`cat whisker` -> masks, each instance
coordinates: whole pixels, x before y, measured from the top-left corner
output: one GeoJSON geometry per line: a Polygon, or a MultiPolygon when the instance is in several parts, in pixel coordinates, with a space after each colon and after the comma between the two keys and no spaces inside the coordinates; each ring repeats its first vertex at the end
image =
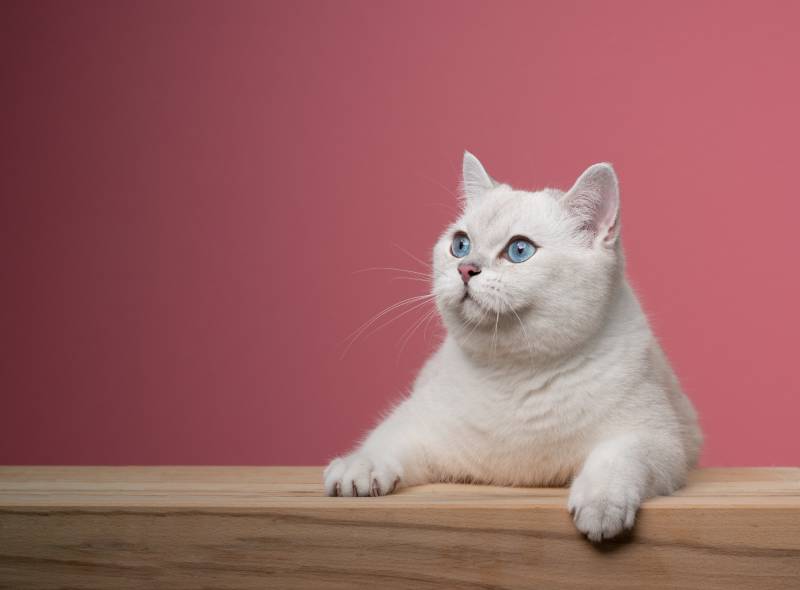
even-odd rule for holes
{"type": "Polygon", "coordinates": [[[497,336],[499,323],[500,311],[496,309],[496,318],[493,336],[492,341],[492,347],[495,354],[497,350],[497,336]]]}
{"type": "Polygon", "coordinates": [[[422,300],[426,300],[433,295],[425,294],[427,295],[419,295],[406,298],[389,306],[377,313],[344,339],[343,343],[346,343],[351,340],[356,338],[377,321],[379,320],[388,313],[400,307],[416,303],[422,300]]]}
{"type": "Polygon", "coordinates": [[[367,336],[399,319],[408,313],[415,310],[429,302],[435,296],[432,294],[427,294],[407,298],[388,307],[374,316],[345,339],[346,346],[340,358],[344,358],[351,347],[367,330],[387,314],[401,307],[409,305],[412,306],[398,315],[381,324],[367,333],[367,336]]]}
{"type": "Polygon", "coordinates": [[[424,314],[408,329],[404,333],[401,337],[400,342],[401,345],[398,354],[398,359],[414,334],[423,324],[427,320],[429,320],[436,311],[435,307],[424,314]]]}
{"type": "Polygon", "coordinates": [[[422,260],[395,242],[394,246],[413,260],[431,270],[431,272],[437,273],[443,275],[445,271],[435,269],[432,265],[422,260]]]}
{"type": "Polygon", "coordinates": [[[393,281],[404,280],[421,282],[423,283],[430,284],[432,280],[431,277],[425,278],[416,277],[410,276],[400,276],[398,277],[394,277],[390,280],[393,281]]]}
{"type": "Polygon", "coordinates": [[[516,311],[513,307],[505,298],[501,297],[501,302],[508,307],[511,312],[513,313],[519,323],[524,337],[528,346],[529,354],[532,361],[533,358],[533,350],[532,343],[528,335],[523,322],[520,317],[516,311]]]}
{"type": "MultiPolygon", "coordinates": [[[[469,342],[468,341],[473,334],[477,328],[483,321],[487,315],[488,311],[482,308],[482,310],[480,318],[474,322],[474,325],[470,331],[464,339],[463,343],[469,342]]],[[[466,321],[467,325],[472,322],[466,321]]]]}
{"type": "Polygon", "coordinates": [[[429,310],[424,313],[411,324],[401,335],[399,340],[400,348],[401,352],[402,350],[415,329],[416,329],[433,310],[429,310]]]}
{"type": "Polygon", "coordinates": [[[428,318],[425,323],[425,325],[423,331],[423,340],[427,342],[427,336],[428,328],[430,327],[431,321],[432,320],[436,317],[437,313],[435,312],[439,311],[435,308],[434,307],[433,313],[429,314],[428,318]]]}
{"type": "Polygon", "coordinates": [[[398,320],[404,316],[417,310],[425,306],[431,300],[425,300],[416,303],[409,308],[405,310],[398,315],[394,317],[389,319],[366,333],[364,337],[368,337],[377,332],[381,329],[393,323],[398,320]]]}
{"type": "MultiPolygon", "coordinates": [[[[418,173],[417,172],[417,176],[432,183],[441,188],[448,193],[448,194],[456,199],[460,199],[460,196],[450,188],[428,176],[418,173]]],[[[453,212],[457,214],[458,212],[455,208],[450,205],[444,203],[438,202],[434,203],[451,208],[453,212]]]]}
{"type": "Polygon", "coordinates": [[[445,209],[449,213],[455,216],[459,216],[459,211],[454,207],[441,202],[433,202],[423,204],[429,207],[441,207],[445,209]]]}
{"type": "Polygon", "coordinates": [[[382,271],[391,271],[404,273],[415,276],[422,277],[428,279],[432,278],[426,273],[420,272],[414,270],[396,267],[370,267],[354,271],[353,270],[353,274],[360,274],[365,272],[382,271]]]}

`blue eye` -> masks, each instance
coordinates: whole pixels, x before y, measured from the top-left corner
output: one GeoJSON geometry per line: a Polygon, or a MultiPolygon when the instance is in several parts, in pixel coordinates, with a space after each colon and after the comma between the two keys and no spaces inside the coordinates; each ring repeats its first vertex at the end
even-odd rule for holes
{"type": "Polygon", "coordinates": [[[455,235],[451,244],[451,252],[456,258],[461,258],[467,255],[471,249],[471,244],[469,239],[463,232],[455,235]]]}
{"type": "Polygon", "coordinates": [[[531,258],[536,251],[536,247],[530,242],[524,239],[514,239],[509,245],[507,251],[507,256],[510,261],[514,263],[521,263],[531,258]]]}

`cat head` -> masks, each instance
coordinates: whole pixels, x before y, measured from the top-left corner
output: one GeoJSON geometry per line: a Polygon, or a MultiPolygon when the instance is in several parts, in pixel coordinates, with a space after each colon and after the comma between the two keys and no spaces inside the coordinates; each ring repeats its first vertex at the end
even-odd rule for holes
{"type": "Polygon", "coordinates": [[[551,189],[530,192],[516,189],[493,180],[476,157],[466,151],[463,162],[463,208],[459,219],[442,234],[433,251],[434,274],[433,291],[438,308],[449,334],[468,352],[489,357],[501,354],[503,358],[532,355],[555,358],[570,353],[597,333],[604,322],[614,292],[620,281],[623,264],[620,242],[619,198],[617,177],[610,164],[602,163],[590,166],[567,192],[551,189]]]}

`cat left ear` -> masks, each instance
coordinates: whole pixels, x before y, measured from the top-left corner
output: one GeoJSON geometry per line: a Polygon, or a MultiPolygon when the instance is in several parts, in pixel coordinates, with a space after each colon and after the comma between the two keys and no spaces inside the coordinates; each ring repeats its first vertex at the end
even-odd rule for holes
{"type": "Polygon", "coordinates": [[[599,238],[603,245],[610,246],[616,243],[620,232],[619,213],[619,196],[618,179],[610,163],[599,163],[591,166],[581,175],[574,185],[564,196],[561,201],[571,215],[577,217],[580,223],[579,229],[587,237],[587,241],[592,244],[599,238]]]}
{"type": "Polygon", "coordinates": [[[465,150],[464,154],[462,168],[462,191],[465,198],[468,202],[481,195],[495,186],[494,182],[488,174],[479,160],[474,155],[465,150]]]}

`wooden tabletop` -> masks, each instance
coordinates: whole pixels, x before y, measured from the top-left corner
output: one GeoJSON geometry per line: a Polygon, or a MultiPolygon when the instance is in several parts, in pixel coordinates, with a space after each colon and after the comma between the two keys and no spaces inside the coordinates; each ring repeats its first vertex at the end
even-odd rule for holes
{"type": "Polygon", "coordinates": [[[380,498],[324,498],[320,467],[0,467],[0,588],[130,589],[144,588],[309,589],[347,590],[361,586],[385,589],[496,589],[561,588],[595,590],[613,589],[796,590],[800,587],[800,468],[704,469],[693,472],[688,485],[673,496],[648,499],[639,514],[633,532],[597,546],[578,534],[566,509],[566,488],[514,488],[445,484],[419,486],[380,498]]]}
{"type": "MultiPolygon", "coordinates": [[[[568,490],[564,488],[518,488],[454,484],[434,484],[402,489],[393,495],[377,498],[326,498],[322,486],[322,467],[212,467],[166,466],[136,467],[27,467],[0,467],[0,506],[80,507],[84,506],[107,507],[277,507],[290,505],[325,508],[345,505],[372,506],[468,505],[489,507],[523,505],[564,509],[568,490]]],[[[687,486],[669,497],[654,498],[646,502],[645,510],[662,510],[717,506],[723,507],[746,506],[800,507],[800,468],[711,468],[693,471],[687,486]]]]}

